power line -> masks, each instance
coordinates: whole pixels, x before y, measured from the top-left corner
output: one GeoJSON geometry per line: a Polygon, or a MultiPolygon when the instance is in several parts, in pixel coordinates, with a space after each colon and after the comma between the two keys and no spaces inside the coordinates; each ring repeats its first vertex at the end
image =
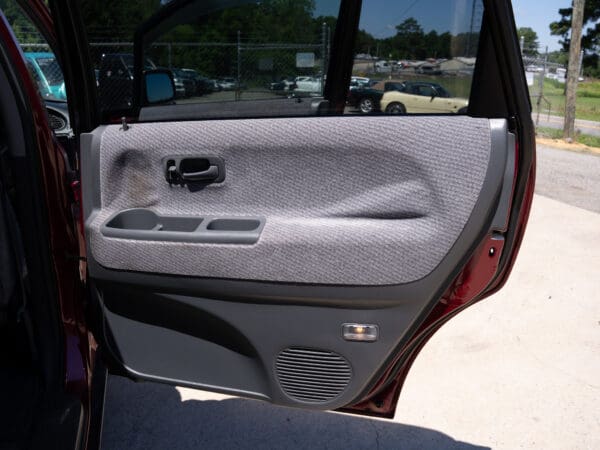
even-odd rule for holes
{"type": "MultiPolygon", "coordinates": [[[[399,22],[404,16],[406,14],[417,4],[419,0],[414,0],[397,18],[392,21],[393,22],[399,22]]],[[[385,30],[388,26],[387,25],[379,31],[373,35],[375,37],[380,36],[385,30]]]]}

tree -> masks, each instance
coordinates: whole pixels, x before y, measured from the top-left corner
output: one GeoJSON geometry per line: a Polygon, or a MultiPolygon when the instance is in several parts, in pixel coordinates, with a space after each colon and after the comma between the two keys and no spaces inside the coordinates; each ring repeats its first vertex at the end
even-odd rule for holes
{"type": "Polygon", "coordinates": [[[376,52],[377,45],[379,41],[369,33],[364,30],[359,30],[357,34],[356,42],[355,47],[355,52],[360,53],[375,54],[376,52]]]}
{"type": "MultiPolygon", "coordinates": [[[[582,37],[581,46],[584,52],[584,61],[583,59],[584,72],[589,75],[596,76],[600,75],[599,60],[598,54],[600,51],[600,0],[586,0],[583,16],[584,29],[588,28],[582,37]]],[[[568,52],[570,45],[570,35],[573,7],[559,9],[558,13],[561,17],[561,19],[550,24],[551,35],[561,36],[561,43],[564,52],[568,52]]]]}
{"type": "Polygon", "coordinates": [[[35,44],[45,43],[45,40],[37,30],[37,29],[32,23],[24,14],[18,5],[14,0],[0,0],[0,9],[5,16],[20,44],[31,43],[37,43],[35,44]]]}
{"type": "Polygon", "coordinates": [[[518,35],[520,40],[523,44],[523,54],[531,56],[538,56],[538,45],[539,47],[538,37],[537,33],[530,27],[522,27],[518,29],[518,35]]]}
{"type": "Polygon", "coordinates": [[[426,57],[427,50],[424,46],[424,33],[422,28],[416,19],[411,17],[407,19],[400,24],[396,26],[397,33],[392,39],[392,44],[396,53],[398,58],[417,59],[422,59],[426,57]]]}

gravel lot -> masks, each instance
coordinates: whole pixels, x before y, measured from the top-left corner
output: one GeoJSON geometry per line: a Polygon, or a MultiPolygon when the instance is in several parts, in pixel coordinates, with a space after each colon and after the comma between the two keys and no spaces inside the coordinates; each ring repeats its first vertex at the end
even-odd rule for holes
{"type": "Polygon", "coordinates": [[[540,147],[539,156],[538,186],[529,226],[520,255],[510,280],[503,291],[465,311],[438,332],[418,358],[409,376],[393,421],[360,418],[333,413],[314,412],[275,407],[264,403],[203,392],[148,383],[139,384],[117,377],[109,378],[103,444],[104,449],[211,449],[216,448],[253,449],[271,448],[328,449],[476,449],[483,448],[600,449],[600,416],[598,402],[600,395],[600,215],[600,157],[540,147]]]}

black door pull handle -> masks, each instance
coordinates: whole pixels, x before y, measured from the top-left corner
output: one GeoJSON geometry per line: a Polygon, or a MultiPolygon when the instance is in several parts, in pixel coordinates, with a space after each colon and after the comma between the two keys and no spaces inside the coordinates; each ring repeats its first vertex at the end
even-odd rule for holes
{"type": "Polygon", "coordinates": [[[181,173],[181,179],[188,182],[207,181],[216,180],[219,176],[219,167],[215,165],[211,165],[208,169],[202,171],[194,172],[187,172],[181,173]]]}
{"type": "Polygon", "coordinates": [[[183,155],[176,155],[163,158],[164,175],[167,182],[171,185],[202,184],[222,183],[225,179],[226,171],[225,162],[221,157],[210,155],[199,155],[195,156],[183,155]]]}

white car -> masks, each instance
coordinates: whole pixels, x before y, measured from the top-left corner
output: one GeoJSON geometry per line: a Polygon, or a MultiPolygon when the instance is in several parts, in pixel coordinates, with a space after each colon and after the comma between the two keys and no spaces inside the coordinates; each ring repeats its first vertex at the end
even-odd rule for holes
{"type": "Polygon", "coordinates": [[[352,76],[351,79],[351,87],[369,87],[369,86],[371,82],[370,78],[356,76],[352,76]]]}
{"type": "Polygon", "coordinates": [[[217,81],[218,84],[222,90],[227,91],[236,90],[237,86],[237,81],[235,78],[231,77],[226,77],[217,81]]]}
{"type": "Polygon", "coordinates": [[[298,92],[315,93],[322,93],[322,79],[320,78],[308,76],[302,76],[295,79],[296,89],[294,89],[298,92]]]}

